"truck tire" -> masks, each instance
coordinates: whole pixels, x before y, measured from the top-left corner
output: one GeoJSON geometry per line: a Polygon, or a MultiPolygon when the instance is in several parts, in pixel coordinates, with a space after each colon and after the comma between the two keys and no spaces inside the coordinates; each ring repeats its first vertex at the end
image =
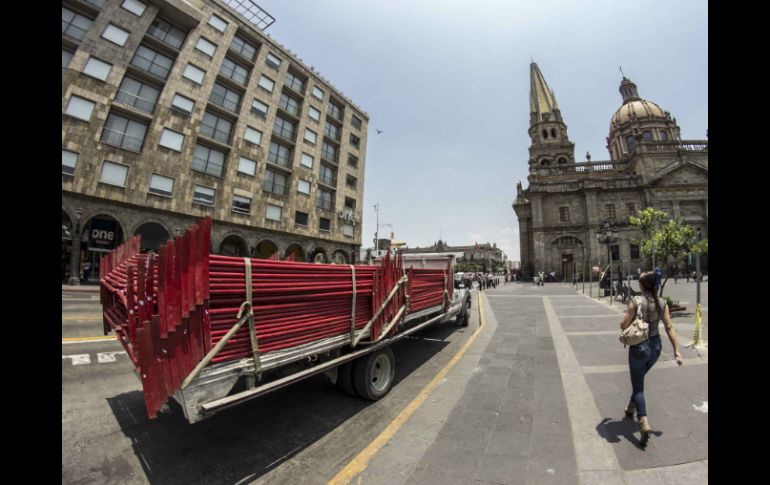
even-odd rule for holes
{"type": "Polygon", "coordinates": [[[374,401],[378,400],[386,395],[392,387],[395,379],[395,358],[391,349],[387,347],[362,357],[356,360],[353,370],[353,382],[354,388],[360,397],[374,401]]]}
{"type": "Polygon", "coordinates": [[[353,387],[352,372],[353,374],[354,361],[340,365],[337,370],[337,374],[336,387],[348,394],[356,397],[357,394],[353,387]]]}

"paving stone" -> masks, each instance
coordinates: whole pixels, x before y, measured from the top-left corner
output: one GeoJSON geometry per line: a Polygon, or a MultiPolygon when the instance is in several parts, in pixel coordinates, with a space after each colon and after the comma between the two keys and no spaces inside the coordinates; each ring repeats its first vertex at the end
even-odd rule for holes
{"type": "Polygon", "coordinates": [[[485,453],[490,454],[494,454],[508,456],[529,456],[531,434],[515,432],[508,430],[500,430],[494,429],[489,437],[485,453]]]}
{"type": "Polygon", "coordinates": [[[579,480],[574,459],[568,460],[558,460],[530,459],[528,465],[526,483],[529,485],[579,485],[579,480]]]}
{"type": "Polygon", "coordinates": [[[516,414],[500,413],[498,416],[493,429],[497,431],[507,431],[525,433],[531,433],[533,429],[533,414],[518,413],[516,414]]]}
{"type": "Polygon", "coordinates": [[[488,374],[483,375],[480,381],[482,385],[486,385],[503,387],[507,385],[510,376],[507,373],[502,375],[488,374]]]}
{"type": "Polygon", "coordinates": [[[541,434],[533,433],[531,437],[529,456],[533,458],[552,459],[563,459],[574,458],[575,451],[571,436],[559,436],[548,434],[541,434]]]}
{"type": "Polygon", "coordinates": [[[484,454],[475,478],[481,480],[499,484],[524,484],[528,462],[525,457],[492,455],[484,454]]]}
{"type": "Polygon", "coordinates": [[[454,477],[465,478],[466,480],[473,479],[476,473],[482,457],[482,453],[473,453],[468,451],[467,447],[450,443],[436,443],[426,452],[417,469],[410,478],[407,483],[439,483],[432,481],[426,482],[414,481],[415,476],[420,468],[424,469],[431,473],[450,476],[454,477]]]}

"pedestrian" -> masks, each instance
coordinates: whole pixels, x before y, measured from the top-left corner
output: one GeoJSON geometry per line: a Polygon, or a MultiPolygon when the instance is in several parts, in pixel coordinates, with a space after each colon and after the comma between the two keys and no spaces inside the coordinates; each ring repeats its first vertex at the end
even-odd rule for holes
{"type": "Polygon", "coordinates": [[[655,290],[656,274],[652,272],[645,272],[640,277],[639,282],[642,295],[634,298],[628,305],[624,318],[620,325],[621,330],[626,329],[634,319],[636,314],[636,306],[639,305],[643,320],[649,324],[649,334],[648,339],[636,345],[629,346],[628,360],[632,387],[632,394],[625,411],[625,417],[632,419],[635,411],[641,432],[640,446],[645,447],[649,439],[651,430],[647,416],[646,403],[644,393],[644,380],[645,376],[659,358],[662,346],[659,331],[659,321],[663,320],[666,332],[673,348],[676,362],[681,367],[683,360],[677,345],[677,336],[671,320],[667,303],[660,300],[655,290]]]}

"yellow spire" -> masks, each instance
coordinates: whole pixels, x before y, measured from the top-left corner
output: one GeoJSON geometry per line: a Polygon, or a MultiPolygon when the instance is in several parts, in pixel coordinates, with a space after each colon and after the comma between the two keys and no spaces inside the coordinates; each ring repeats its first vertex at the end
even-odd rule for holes
{"type": "Polygon", "coordinates": [[[553,91],[550,89],[536,63],[531,62],[530,67],[531,80],[530,99],[531,124],[543,121],[543,113],[554,113],[550,116],[550,120],[555,121],[561,117],[555,112],[559,110],[553,91]]]}

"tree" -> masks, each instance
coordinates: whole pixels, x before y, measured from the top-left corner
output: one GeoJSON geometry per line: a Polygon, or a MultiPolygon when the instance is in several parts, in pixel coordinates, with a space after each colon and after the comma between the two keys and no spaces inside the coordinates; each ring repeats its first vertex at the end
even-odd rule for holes
{"type": "MultiPolygon", "coordinates": [[[[681,260],[685,255],[691,252],[698,252],[702,253],[707,251],[708,245],[707,240],[697,241],[695,228],[679,219],[669,221],[653,234],[652,239],[656,251],[667,270],[669,266],[668,261],[670,259],[677,261],[681,260]]],[[[659,296],[663,296],[663,292],[665,285],[669,278],[670,271],[666,271],[666,278],[661,284],[659,296]]]]}
{"type": "MultiPolygon", "coordinates": [[[[638,230],[640,231],[642,237],[635,242],[639,242],[640,250],[646,257],[652,256],[652,250],[653,236],[662,222],[668,217],[668,213],[649,207],[638,213],[638,216],[629,216],[629,223],[638,230]]],[[[658,252],[656,246],[655,248],[656,255],[658,252]]]]}

